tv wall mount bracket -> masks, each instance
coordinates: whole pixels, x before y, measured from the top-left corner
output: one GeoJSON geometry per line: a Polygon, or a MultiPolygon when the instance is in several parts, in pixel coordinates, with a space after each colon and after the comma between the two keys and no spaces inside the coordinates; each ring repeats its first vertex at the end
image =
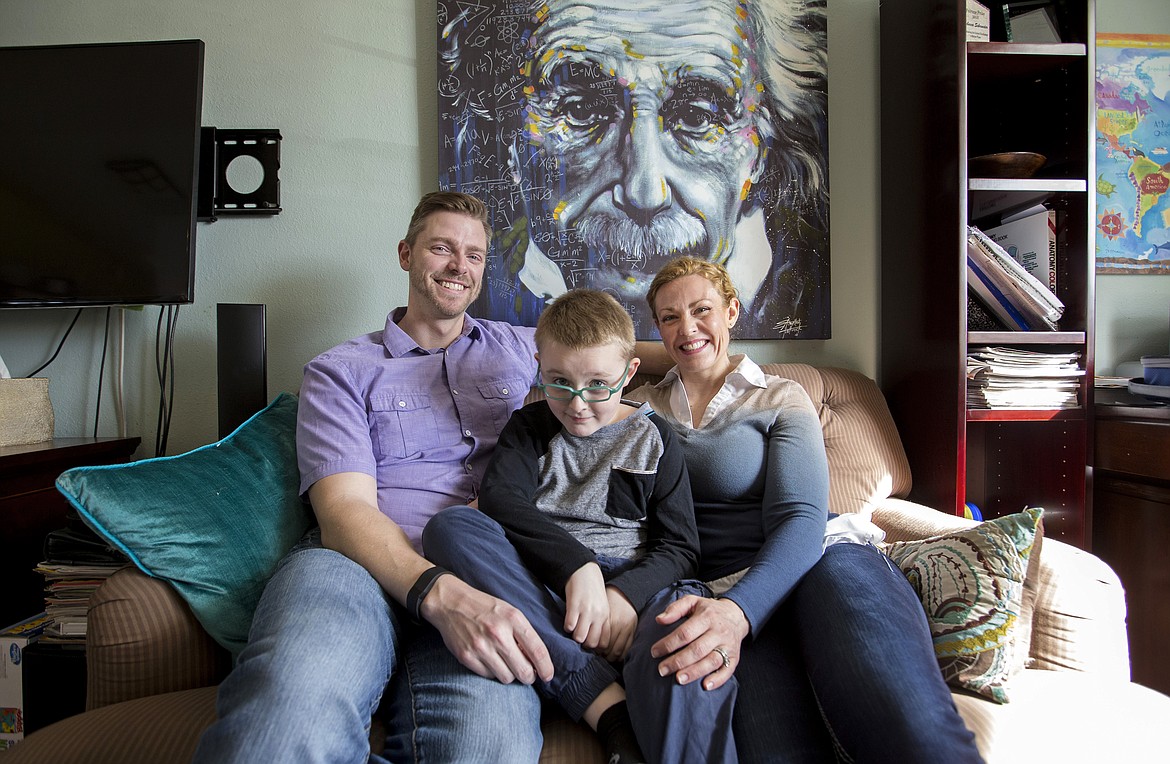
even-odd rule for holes
{"type": "Polygon", "coordinates": [[[197,216],[199,221],[212,222],[222,215],[274,215],[281,213],[279,178],[281,133],[278,129],[223,129],[205,126],[201,130],[197,216]]]}

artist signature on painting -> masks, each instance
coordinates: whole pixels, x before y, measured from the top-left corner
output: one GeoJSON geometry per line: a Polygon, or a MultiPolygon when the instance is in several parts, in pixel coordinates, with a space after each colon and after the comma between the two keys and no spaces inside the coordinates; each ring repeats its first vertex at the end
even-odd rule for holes
{"type": "Polygon", "coordinates": [[[780,321],[773,325],[773,330],[781,337],[799,333],[804,329],[804,322],[799,318],[788,317],[780,321]]]}

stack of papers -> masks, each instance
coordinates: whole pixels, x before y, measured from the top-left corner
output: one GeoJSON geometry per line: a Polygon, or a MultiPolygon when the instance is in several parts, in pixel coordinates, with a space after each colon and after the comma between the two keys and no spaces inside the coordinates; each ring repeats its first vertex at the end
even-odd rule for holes
{"type": "Polygon", "coordinates": [[[1066,409],[1079,407],[1080,378],[1086,373],[1079,365],[1080,353],[1048,353],[999,347],[970,348],[967,358],[967,405],[969,409],[1066,409]]]}
{"type": "Polygon", "coordinates": [[[45,641],[84,642],[87,629],[87,615],[90,596],[109,576],[126,565],[125,563],[104,563],[70,564],[46,561],[39,564],[36,569],[46,580],[45,612],[50,621],[44,632],[45,641]]]}

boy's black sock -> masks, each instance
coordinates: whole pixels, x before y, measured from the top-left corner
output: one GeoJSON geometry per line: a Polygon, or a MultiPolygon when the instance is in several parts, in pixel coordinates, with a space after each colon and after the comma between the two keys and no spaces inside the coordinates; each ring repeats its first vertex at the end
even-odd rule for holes
{"type": "Polygon", "coordinates": [[[608,764],[644,764],[645,760],[636,739],[625,701],[620,701],[603,712],[598,720],[597,732],[605,750],[608,764]]]}

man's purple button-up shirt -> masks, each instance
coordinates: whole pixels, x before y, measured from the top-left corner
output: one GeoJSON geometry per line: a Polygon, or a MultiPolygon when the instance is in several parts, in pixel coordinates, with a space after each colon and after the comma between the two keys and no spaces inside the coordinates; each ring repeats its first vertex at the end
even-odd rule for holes
{"type": "Polygon", "coordinates": [[[344,472],[360,472],[376,477],[379,509],[403,529],[417,550],[426,520],[445,507],[467,503],[476,498],[486,466],[502,427],[527,394],[537,374],[533,329],[466,317],[461,335],[446,349],[423,350],[396,323],[406,312],[400,307],[387,318],[385,330],[358,337],[321,354],[306,365],[298,410],[297,448],[302,493],[323,477],[344,472]]]}

